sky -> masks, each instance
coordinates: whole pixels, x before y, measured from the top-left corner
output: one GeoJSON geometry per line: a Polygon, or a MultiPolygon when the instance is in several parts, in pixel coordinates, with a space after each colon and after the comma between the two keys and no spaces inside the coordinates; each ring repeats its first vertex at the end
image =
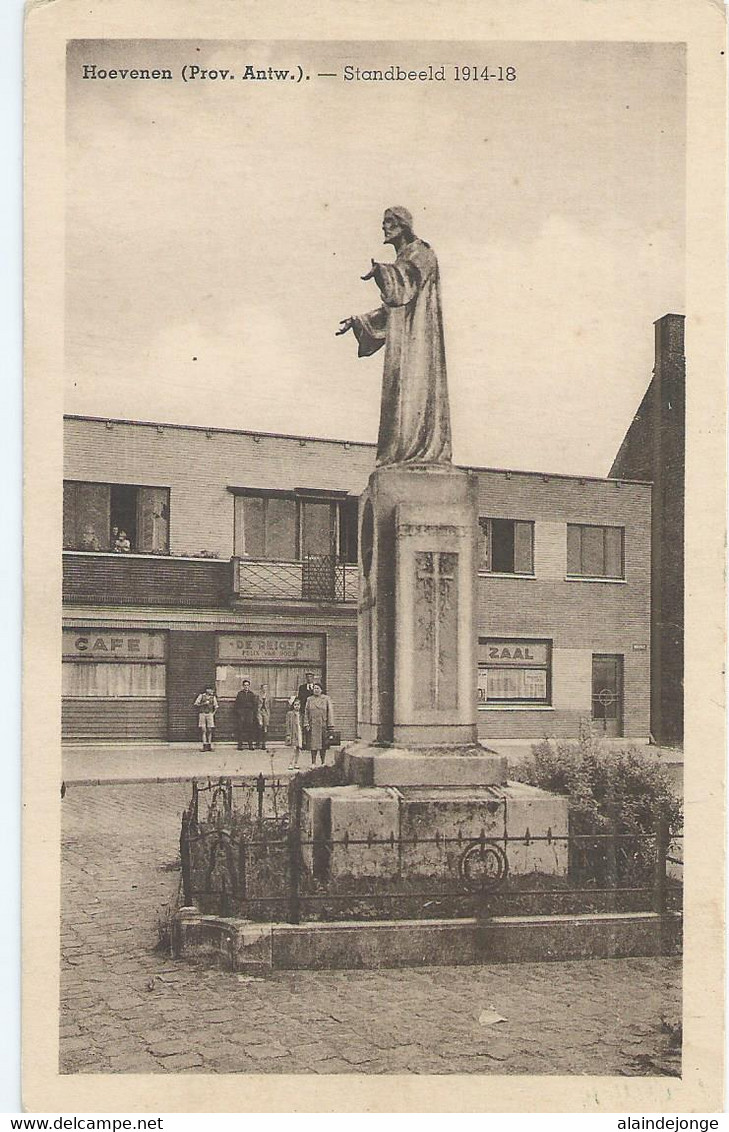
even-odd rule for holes
{"type": "Polygon", "coordinates": [[[227,43],[186,41],[87,41],[68,45],[65,412],[78,414],[376,441],[383,354],[358,360],[353,336],[334,337],[340,319],[378,306],[376,284],[360,281],[372,258],[390,260],[380,229],[383,208],[399,203],[414,213],[416,233],[432,245],[440,262],[454,457],[461,464],[605,476],[652,374],[654,321],[669,312],[684,313],[685,63],[682,45],[613,43],[227,43]],[[444,65],[445,83],[343,82],[345,65],[384,69],[392,63],[408,69],[444,65]],[[174,81],[118,81],[81,78],[86,66],[171,68],[174,81]],[[456,66],[515,67],[516,80],[454,81],[456,66]],[[303,82],[242,80],[247,66],[302,69],[303,82]],[[182,81],[183,65],[232,70],[235,79],[182,81]]]}

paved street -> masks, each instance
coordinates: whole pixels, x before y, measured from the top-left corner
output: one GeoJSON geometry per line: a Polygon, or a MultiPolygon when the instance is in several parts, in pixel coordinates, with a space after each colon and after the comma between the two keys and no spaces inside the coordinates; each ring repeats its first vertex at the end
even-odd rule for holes
{"type": "Polygon", "coordinates": [[[675,1019],[680,1013],[680,968],[678,959],[636,959],[564,963],[342,972],[278,972],[261,979],[177,963],[155,949],[165,908],[175,897],[181,874],[176,866],[180,814],[190,795],[189,783],[153,783],[129,785],[69,786],[63,804],[61,1072],[444,1073],[641,1075],[679,1071],[679,1064],[661,1027],[661,1015],[675,1019]],[[507,1020],[494,1025],[481,1024],[480,1016],[492,1009],[507,1020]]]}

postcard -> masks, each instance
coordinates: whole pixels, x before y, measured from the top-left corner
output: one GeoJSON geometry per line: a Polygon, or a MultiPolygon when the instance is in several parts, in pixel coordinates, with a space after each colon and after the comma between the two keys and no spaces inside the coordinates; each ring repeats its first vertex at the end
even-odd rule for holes
{"type": "Polygon", "coordinates": [[[725,26],[722,6],[698,3],[420,4],[151,4],[58,0],[28,5],[26,21],[26,453],[24,765],[24,1102],[29,1111],[709,1112],[722,1108],[723,1041],[725,362],[725,26]]]}

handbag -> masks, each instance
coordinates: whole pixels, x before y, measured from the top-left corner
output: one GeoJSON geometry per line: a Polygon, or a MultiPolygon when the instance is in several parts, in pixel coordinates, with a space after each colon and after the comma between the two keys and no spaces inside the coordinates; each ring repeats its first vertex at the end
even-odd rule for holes
{"type": "Polygon", "coordinates": [[[341,746],[341,732],[330,727],[326,731],[326,743],[327,747],[337,747],[341,746]]]}

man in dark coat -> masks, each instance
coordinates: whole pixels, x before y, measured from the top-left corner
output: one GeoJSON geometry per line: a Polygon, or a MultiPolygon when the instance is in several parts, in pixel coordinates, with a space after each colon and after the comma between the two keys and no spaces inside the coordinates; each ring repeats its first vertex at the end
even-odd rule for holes
{"type": "Polygon", "coordinates": [[[315,680],[313,672],[307,671],[305,674],[305,682],[299,686],[297,697],[300,705],[300,714],[303,740],[305,749],[308,749],[308,740],[306,730],[306,722],[305,713],[307,700],[313,694],[314,682],[315,680]]]}
{"type": "Polygon", "coordinates": [[[251,691],[250,680],[245,679],[242,683],[242,687],[235,698],[234,709],[238,750],[242,750],[246,741],[250,750],[255,749],[257,734],[258,697],[251,691]]]}
{"type": "MultiPolygon", "coordinates": [[[[299,686],[297,695],[300,705],[300,713],[303,721],[307,699],[312,695],[315,681],[314,674],[308,670],[305,674],[305,682],[299,686]]],[[[318,683],[321,683],[321,679],[319,679],[318,683]]]]}

